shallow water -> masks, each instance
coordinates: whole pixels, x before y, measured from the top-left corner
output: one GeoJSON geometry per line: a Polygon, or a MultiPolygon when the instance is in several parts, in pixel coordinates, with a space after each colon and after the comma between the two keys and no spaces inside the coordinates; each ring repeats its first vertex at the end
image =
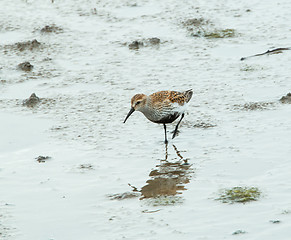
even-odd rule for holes
{"type": "MultiPolygon", "coordinates": [[[[284,51],[280,54],[250,58],[244,61],[239,59],[279,47],[290,47],[290,4],[288,0],[260,2],[256,1],[216,2],[171,0],[166,2],[146,1],[60,1],[28,1],[14,0],[0,3],[0,50],[2,54],[0,70],[0,191],[0,236],[9,239],[191,239],[236,238],[231,234],[239,229],[247,232],[239,237],[250,239],[287,239],[290,235],[290,163],[291,105],[278,102],[280,98],[290,92],[290,67],[291,51],[284,51]],[[186,90],[192,88],[194,92],[178,136],[170,141],[166,152],[162,125],[150,123],[141,113],[134,113],[125,124],[122,123],[129,109],[131,97],[138,92],[148,94],[162,90],[186,90]],[[220,188],[242,186],[257,186],[265,195],[258,202],[242,205],[227,205],[214,201],[220,188]],[[235,29],[235,37],[213,39],[192,36],[198,28],[209,31],[235,29]],[[108,196],[133,191],[132,185],[142,192],[140,197],[111,200],[108,196]],[[207,24],[190,29],[182,23],[193,18],[203,18],[207,24]],[[34,40],[40,42],[40,47],[20,51],[16,44],[34,40]],[[32,108],[21,105],[34,92],[42,101],[32,108]],[[30,71],[21,71],[16,67],[27,60],[35,67],[30,71]],[[146,43],[137,50],[129,49],[129,44],[136,40],[146,43]],[[46,26],[57,26],[55,33],[40,31],[46,26]],[[39,156],[50,156],[49,160],[41,164],[35,159],[39,156]],[[149,45],[148,38],[160,38],[160,44],[149,45]],[[158,193],[163,198],[147,198],[158,193]],[[272,224],[269,220],[280,220],[280,224],[272,224]]],[[[174,128],[174,123],[168,126],[168,135],[174,128]]]]}

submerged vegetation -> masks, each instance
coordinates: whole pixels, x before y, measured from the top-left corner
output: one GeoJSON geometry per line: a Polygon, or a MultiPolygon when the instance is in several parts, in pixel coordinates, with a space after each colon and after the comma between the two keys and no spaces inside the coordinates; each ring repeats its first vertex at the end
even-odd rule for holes
{"type": "Polygon", "coordinates": [[[225,28],[227,29],[216,29],[213,24],[212,25],[210,21],[203,18],[191,18],[193,19],[188,19],[182,22],[182,24],[187,30],[190,34],[190,36],[197,37],[203,37],[209,39],[228,38],[235,37],[236,33],[235,29],[225,28]]]}
{"type": "Polygon", "coordinates": [[[220,193],[220,197],[215,200],[217,200],[221,201],[224,203],[244,203],[252,201],[257,201],[261,195],[261,191],[256,187],[232,187],[234,188],[226,189],[222,189],[220,193]]]}
{"type": "Polygon", "coordinates": [[[204,37],[209,39],[226,38],[230,38],[235,36],[236,32],[234,29],[220,29],[210,30],[206,30],[202,28],[203,29],[198,30],[197,32],[193,32],[191,35],[191,36],[196,37],[204,37]]]}

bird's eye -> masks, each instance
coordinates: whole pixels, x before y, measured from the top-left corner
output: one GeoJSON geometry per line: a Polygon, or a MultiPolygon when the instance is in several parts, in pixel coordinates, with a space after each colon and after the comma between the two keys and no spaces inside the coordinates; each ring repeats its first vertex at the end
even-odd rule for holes
{"type": "Polygon", "coordinates": [[[137,105],[141,103],[141,101],[139,101],[135,104],[137,105]]]}

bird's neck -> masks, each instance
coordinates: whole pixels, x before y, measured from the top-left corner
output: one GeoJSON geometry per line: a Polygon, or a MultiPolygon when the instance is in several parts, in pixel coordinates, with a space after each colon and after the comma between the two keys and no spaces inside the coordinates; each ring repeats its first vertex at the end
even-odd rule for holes
{"type": "Polygon", "coordinates": [[[153,107],[152,105],[151,107],[151,102],[149,97],[147,97],[145,104],[139,111],[143,113],[147,119],[148,118],[150,121],[154,121],[159,118],[157,111],[153,107]]]}

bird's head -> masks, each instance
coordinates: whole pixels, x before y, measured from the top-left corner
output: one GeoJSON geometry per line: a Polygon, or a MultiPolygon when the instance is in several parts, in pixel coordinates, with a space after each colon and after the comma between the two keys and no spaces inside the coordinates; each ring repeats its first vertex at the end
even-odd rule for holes
{"type": "Polygon", "coordinates": [[[124,121],[124,124],[129,117],[134,111],[143,111],[141,110],[145,107],[146,103],[147,96],[144,94],[137,94],[133,96],[131,100],[131,108],[124,121]]]}

